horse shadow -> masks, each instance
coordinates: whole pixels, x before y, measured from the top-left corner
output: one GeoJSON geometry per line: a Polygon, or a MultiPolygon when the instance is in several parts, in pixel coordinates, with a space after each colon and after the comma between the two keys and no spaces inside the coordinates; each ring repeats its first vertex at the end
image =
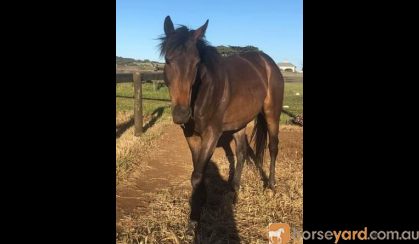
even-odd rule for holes
{"type": "Polygon", "coordinates": [[[196,215],[199,215],[199,219],[198,224],[193,231],[194,239],[194,244],[219,243],[240,243],[240,240],[237,229],[233,211],[234,205],[234,197],[229,187],[229,182],[223,179],[215,162],[210,161],[207,166],[204,178],[204,183],[192,194],[190,203],[191,205],[191,218],[195,218],[196,215]]]}
{"type": "MultiPolygon", "coordinates": [[[[233,139],[233,135],[227,133],[222,136],[216,146],[223,148],[226,157],[229,163],[229,175],[228,180],[224,180],[215,162],[210,160],[206,167],[203,183],[198,188],[192,195],[190,199],[190,206],[191,208],[190,219],[198,219],[198,225],[193,229],[194,243],[240,243],[240,237],[239,237],[234,216],[234,208],[237,198],[236,194],[232,191],[231,182],[234,176],[235,157],[231,146],[233,139]]],[[[261,166],[255,161],[256,157],[248,142],[247,163],[254,163],[260,174],[265,186],[267,186],[268,178],[261,166]]]]}

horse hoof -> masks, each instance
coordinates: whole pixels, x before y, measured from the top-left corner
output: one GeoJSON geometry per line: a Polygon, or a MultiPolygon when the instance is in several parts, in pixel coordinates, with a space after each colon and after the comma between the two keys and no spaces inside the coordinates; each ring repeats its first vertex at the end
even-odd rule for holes
{"type": "Polygon", "coordinates": [[[198,221],[194,220],[189,220],[188,229],[186,230],[186,234],[190,235],[191,236],[195,236],[196,229],[198,225],[198,221]]]}
{"type": "Polygon", "coordinates": [[[271,198],[276,195],[274,194],[276,193],[274,189],[268,188],[266,191],[268,196],[271,198]]]}
{"type": "Polygon", "coordinates": [[[188,234],[193,235],[194,235],[196,229],[198,225],[198,221],[194,220],[190,220],[189,222],[188,229],[188,234]]]}
{"type": "Polygon", "coordinates": [[[195,236],[197,228],[198,228],[198,221],[194,220],[189,220],[188,229],[187,227],[186,234],[190,236],[191,236],[195,239],[196,236],[195,236]]]}
{"type": "Polygon", "coordinates": [[[275,182],[269,182],[268,184],[268,188],[272,190],[273,191],[275,191],[275,182]]]}

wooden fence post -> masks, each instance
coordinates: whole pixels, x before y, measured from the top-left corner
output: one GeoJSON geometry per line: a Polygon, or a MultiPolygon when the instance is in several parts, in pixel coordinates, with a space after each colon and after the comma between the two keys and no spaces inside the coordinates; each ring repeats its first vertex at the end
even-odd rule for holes
{"type": "Polygon", "coordinates": [[[156,80],[152,80],[154,91],[157,91],[158,89],[157,85],[158,85],[156,80]]]}
{"type": "Polygon", "coordinates": [[[134,135],[137,137],[141,135],[143,131],[143,123],[142,102],[142,84],[141,77],[140,73],[136,72],[134,73],[133,73],[134,93],[134,122],[135,130],[134,135]]]}

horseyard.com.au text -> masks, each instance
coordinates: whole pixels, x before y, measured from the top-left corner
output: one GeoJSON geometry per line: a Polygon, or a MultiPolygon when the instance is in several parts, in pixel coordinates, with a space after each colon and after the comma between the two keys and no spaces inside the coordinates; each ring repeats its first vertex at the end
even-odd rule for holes
{"type": "Polygon", "coordinates": [[[414,231],[410,230],[402,231],[391,230],[383,231],[368,231],[367,226],[362,230],[343,230],[335,231],[337,230],[329,231],[303,231],[302,236],[304,240],[334,240],[335,244],[342,240],[375,240],[419,240],[419,230],[414,231]]]}

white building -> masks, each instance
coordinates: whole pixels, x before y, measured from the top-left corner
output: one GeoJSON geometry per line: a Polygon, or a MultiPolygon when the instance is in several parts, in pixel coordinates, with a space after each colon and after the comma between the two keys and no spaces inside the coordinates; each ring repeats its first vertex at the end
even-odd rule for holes
{"type": "Polygon", "coordinates": [[[281,71],[285,71],[296,72],[296,66],[291,63],[290,63],[286,61],[282,62],[277,64],[281,71]]]}

